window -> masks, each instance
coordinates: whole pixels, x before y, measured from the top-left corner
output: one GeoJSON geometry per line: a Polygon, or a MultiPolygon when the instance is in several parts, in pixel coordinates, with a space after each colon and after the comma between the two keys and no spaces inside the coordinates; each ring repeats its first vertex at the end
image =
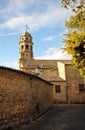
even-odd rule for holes
{"type": "Polygon", "coordinates": [[[28,49],[28,45],[26,45],[26,49],[28,49]]]}
{"type": "Polygon", "coordinates": [[[85,85],[83,84],[79,84],[79,92],[85,92],[85,85]]]}
{"type": "Polygon", "coordinates": [[[23,45],[21,47],[23,50],[23,45]]]}
{"type": "Polygon", "coordinates": [[[56,93],[60,93],[61,91],[60,85],[55,85],[55,91],[56,93]]]}
{"type": "Polygon", "coordinates": [[[32,51],[32,47],[31,45],[31,49],[32,51]]]}

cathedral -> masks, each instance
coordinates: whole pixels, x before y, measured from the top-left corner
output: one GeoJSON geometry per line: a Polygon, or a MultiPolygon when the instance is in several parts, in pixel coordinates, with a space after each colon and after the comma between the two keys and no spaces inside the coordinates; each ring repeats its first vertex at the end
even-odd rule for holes
{"type": "Polygon", "coordinates": [[[72,67],[71,62],[70,60],[43,60],[39,59],[39,60],[33,58],[33,46],[32,37],[30,33],[26,31],[27,32],[22,33],[22,35],[20,37],[19,48],[20,46],[19,53],[19,63],[18,61],[19,70],[24,71],[24,72],[36,75],[41,78],[53,84],[54,86],[53,90],[54,100],[56,102],[65,102],[69,103],[73,102],[85,102],[85,93],[84,95],[85,90],[83,78],[82,78],[77,70],[72,67]]]}
{"type": "Polygon", "coordinates": [[[33,58],[33,45],[32,38],[31,34],[26,31],[21,35],[19,45],[20,50],[19,51],[19,59],[18,64],[19,68],[18,70],[2,66],[0,66],[0,120],[0,130],[6,129],[10,129],[17,126],[18,125],[26,124],[37,118],[38,116],[48,110],[55,105],[53,104],[56,103],[69,103],[67,104],[74,103],[85,103],[85,87],[83,78],[82,78],[77,70],[71,65],[71,61],[67,60],[38,60],[33,58]]]}

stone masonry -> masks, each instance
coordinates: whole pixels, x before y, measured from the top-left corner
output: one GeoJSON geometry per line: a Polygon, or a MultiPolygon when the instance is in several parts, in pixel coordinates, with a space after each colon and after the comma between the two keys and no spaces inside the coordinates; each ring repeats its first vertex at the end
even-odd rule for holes
{"type": "Polygon", "coordinates": [[[52,107],[53,99],[53,85],[50,83],[37,77],[37,76],[29,74],[16,70],[4,67],[0,67],[0,130],[13,127],[27,123],[28,123],[32,120],[38,115],[51,107],[52,107]]]}
{"type": "Polygon", "coordinates": [[[69,99],[71,103],[85,103],[85,91],[79,91],[79,84],[84,84],[84,88],[85,86],[84,79],[80,76],[79,71],[71,66],[72,65],[66,64],[65,66],[66,78],[67,82],[67,86],[69,90],[68,89],[69,93],[69,99]]]}

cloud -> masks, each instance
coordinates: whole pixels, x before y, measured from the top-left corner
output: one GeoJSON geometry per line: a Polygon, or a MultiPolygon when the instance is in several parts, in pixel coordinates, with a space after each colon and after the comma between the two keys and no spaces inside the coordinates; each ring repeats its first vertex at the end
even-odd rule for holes
{"type": "Polygon", "coordinates": [[[50,48],[41,56],[35,58],[38,59],[50,59],[63,60],[70,60],[71,58],[71,56],[70,56],[65,52],[61,49],[59,48],[50,48]]]}
{"type": "Polygon", "coordinates": [[[10,36],[20,34],[19,32],[7,32],[5,33],[1,32],[0,34],[0,38],[2,36],[10,36]]]}
{"type": "Polygon", "coordinates": [[[36,4],[38,0],[24,0],[26,1],[22,0],[6,0],[8,1],[3,2],[5,1],[0,1],[0,5],[3,5],[0,11],[0,15],[5,15],[5,13],[8,17],[8,15],[19,14],[20,12],[21,11],[27,9],[25,8],[30,8],[30,6],[34,4],[36,1],[36,4]]]}
{"type": "Polygon", "coordinates": [[[65,37],[64,33],[65,34],[69,33],[67,31],[67,29],[62,29],[64,30],[58,33],[57,34],[57,35],[48,36],[41,39],[44,41],[52,41],[56,39],[66,38],[65,37]]]}
{"type": "Polygon", "coordinates": [[[44,40],[42,41],[52,41],[57,37],[55,36],[50,36],[42,39],[44,40]]]}
{"type": "Polygon", "coordinates": [[[11,61],[4,63],[4,67],[5,66],[12,68],[16,68],[17,69],[18,68],[18,64],[17,61],[11,61]]]}
{"type": "MultiPolygon", "coordinates": [[[[52,4],[51,7],[46,7],[48,8],[44,11],[39,12],[35,11],[35,13],[33,12],[32,14],[31,10],[29,11],[25,11],[23,14],[22,11],[18,13],[16,14],[18,15],[12,15],[11,13],[11,16],[5,19],[4,22],[3,21],[0,25],[0,29],[14,29],[16,30],[22,28],[23,25],[27,24],[31,29],[31,30],[34,29],[38,29],[44,27],[49,27],[53,26],[57,25],[55,26],[61,25],[62,27],[64,22],[68,17],[70,12],[67,10],[63,8],[54,6],[54,4],[52,4]]],[[[15,10],[16,12],[16,8],[18,8],[21,9],[25,7],[26,5],[23,4],[24,3],[23,0],[22,1],[22,4],[21,4],[20,0],[18,2],[18,4],[16,1],[14,5],[13,4],[11,0],[10,4],[6,7],[8,8],[8,6],[10,10],[12,10],[14,9],[11,9],[11,7],[14,8],[11,6],[13,6],[15,7],[14,11],[15,10]],[[19,8],[19,4],[20,2],[20,6],[19,8]]],[[[34,0],[32,0],[32,3],[30,4],[34,3],[34,0]]],[[[26,1],[28,4],[27,0],[26,1]]],[[[35,0],[37,1],[39,0],[35,0]]],[[[42,8],[44,8],[43,6],[42,8]]],[[[7,12],[7,9],[6,10],[7,12]]]]}

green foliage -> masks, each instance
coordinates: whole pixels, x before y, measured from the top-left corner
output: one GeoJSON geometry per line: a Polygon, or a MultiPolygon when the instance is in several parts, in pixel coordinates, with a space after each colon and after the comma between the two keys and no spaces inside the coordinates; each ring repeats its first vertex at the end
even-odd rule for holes
{"type": "Polygon", "coordinates": [[[68,29],[68,34],[66,34],[66,40],[64,40],[65,44],[65,49],[68,53],[69,54],[72,56],[72,63],[79,71],[81,75],[85,78],[85,10],[83,10],[79,11],[76,15],[70,17],[69,21],[66,22],[66,25],[68,29]]]}

